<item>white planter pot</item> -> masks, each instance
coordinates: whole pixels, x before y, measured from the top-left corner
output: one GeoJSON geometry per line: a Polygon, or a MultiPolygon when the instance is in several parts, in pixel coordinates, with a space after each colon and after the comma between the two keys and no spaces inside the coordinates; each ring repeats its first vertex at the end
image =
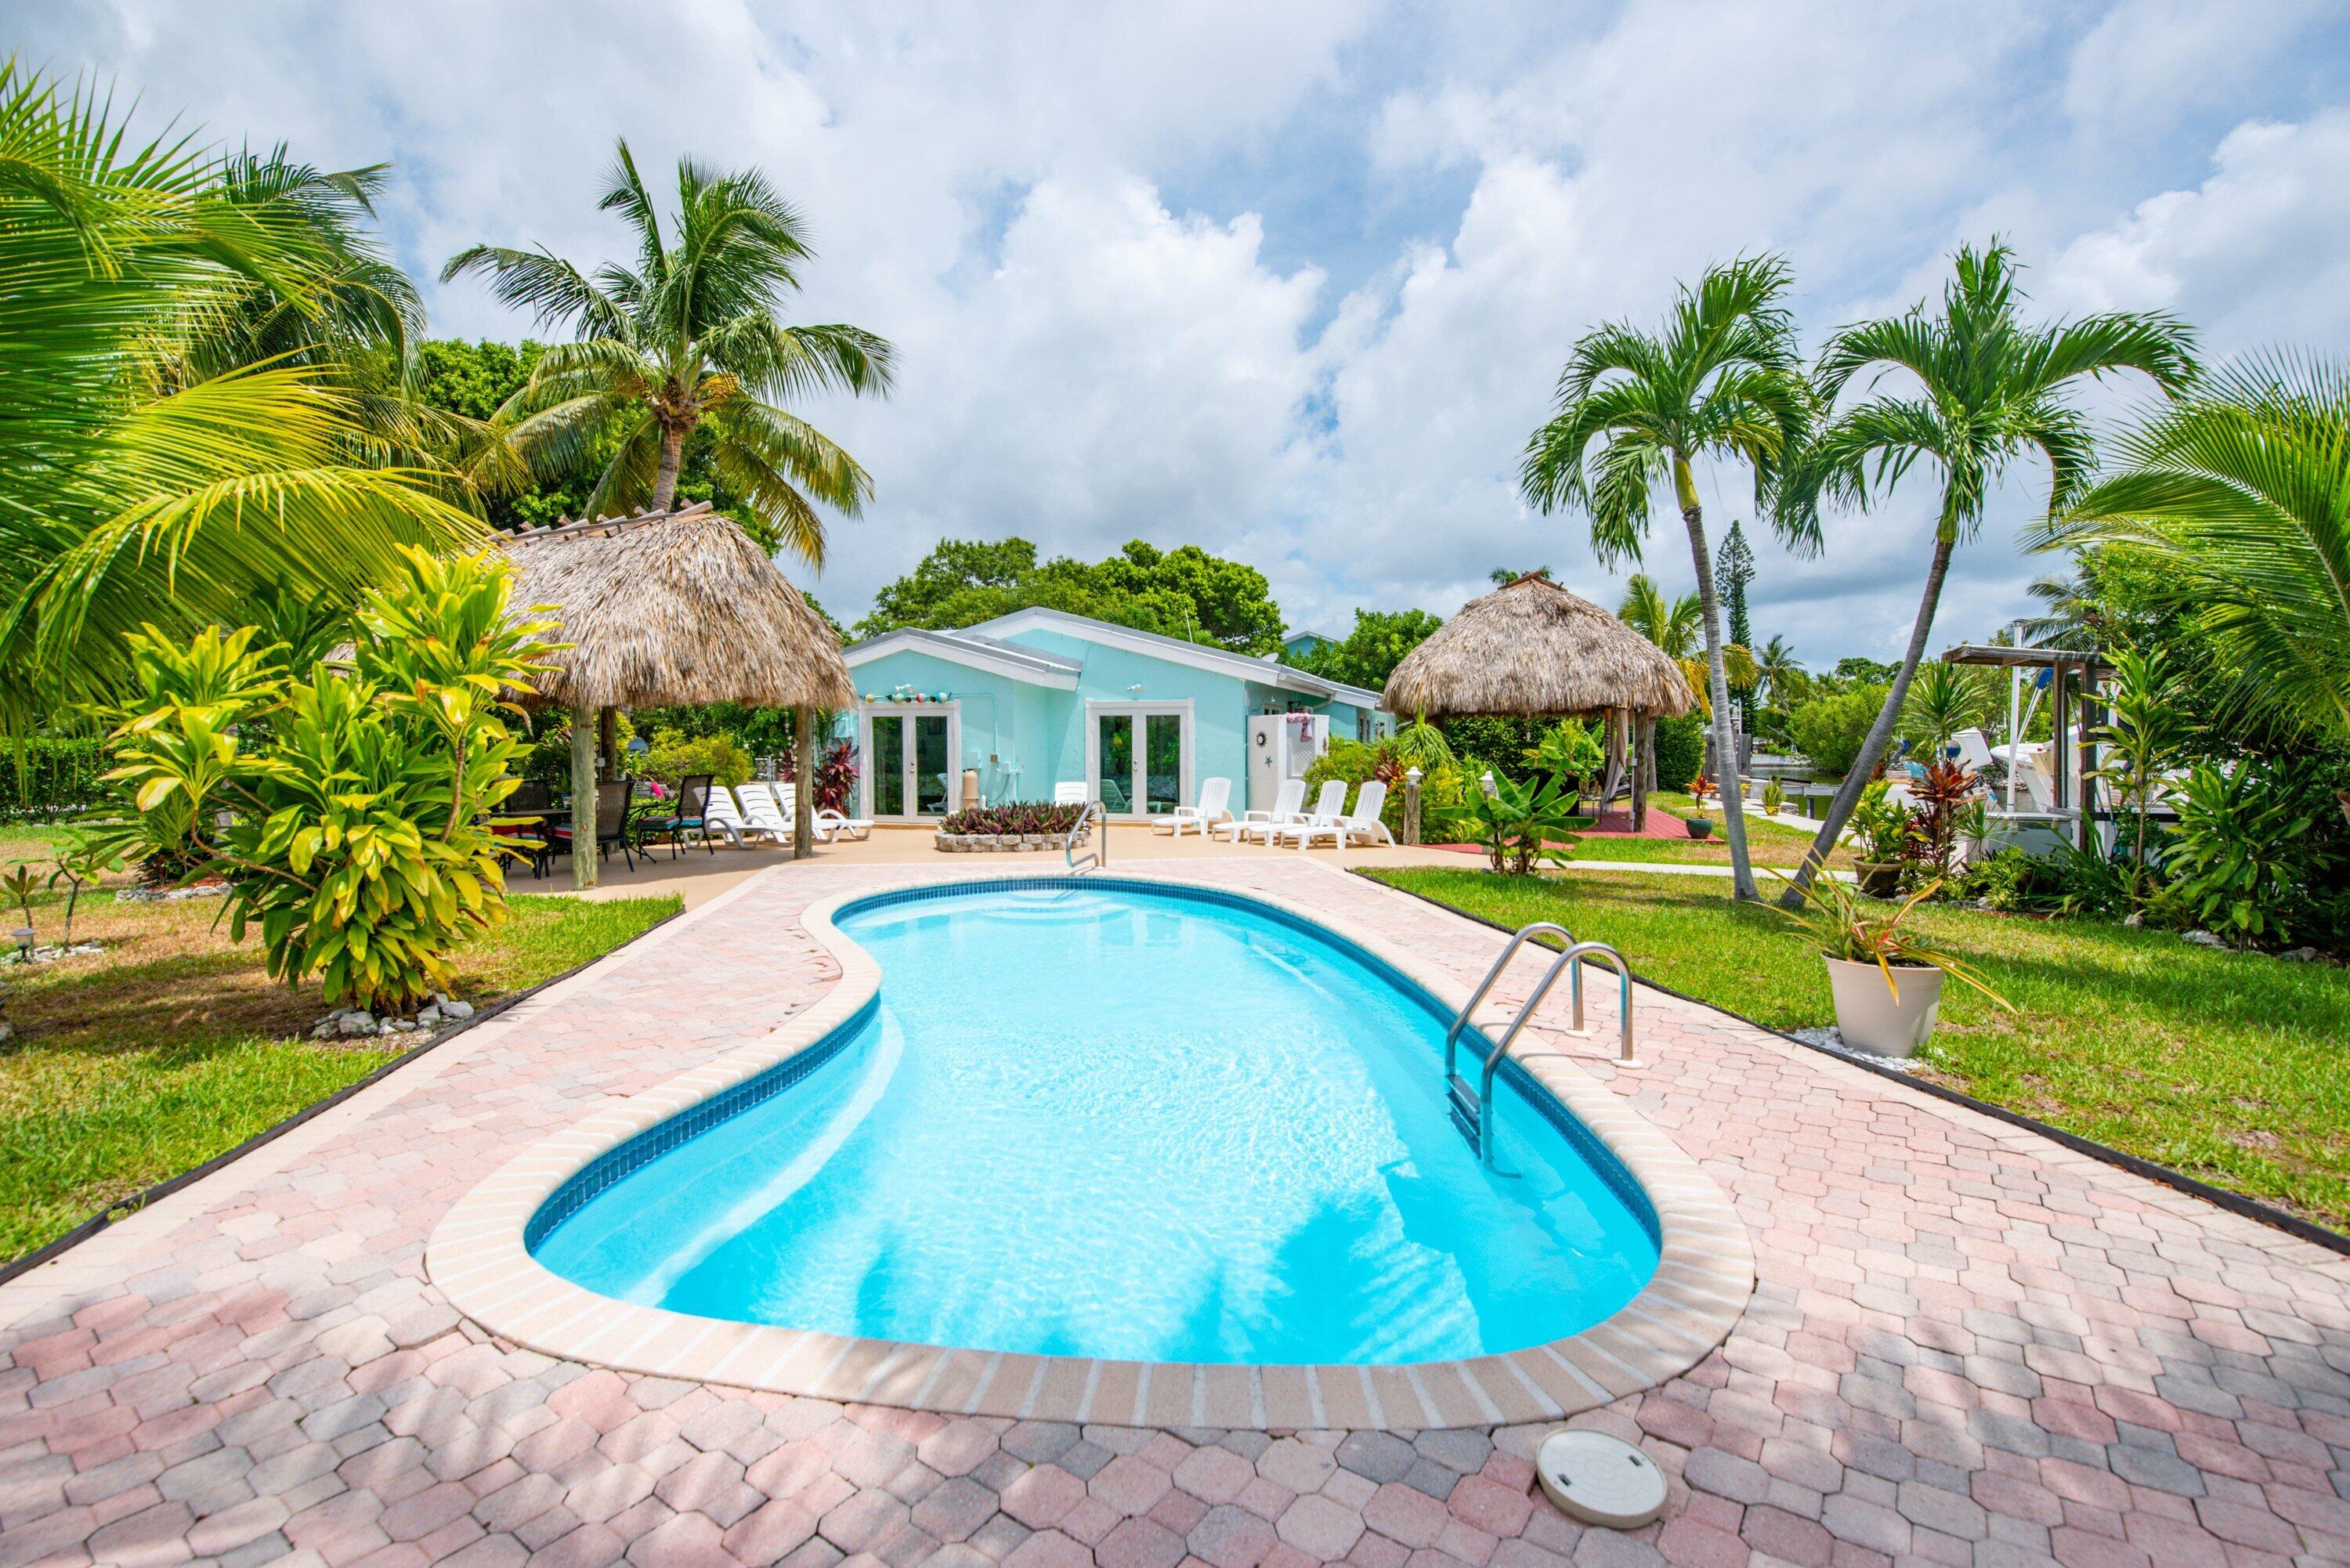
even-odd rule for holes
{"type": "Polygon", "coordinates": [[[1846,1045],[1894,1059],[1909,1057],[1930,1038],[1937,1023],[1945,972],[1931,966],[1893,965],[1898,995],[1877,965],[1824,957],[1829,977],[1839,1032],[1846,1045]]]}

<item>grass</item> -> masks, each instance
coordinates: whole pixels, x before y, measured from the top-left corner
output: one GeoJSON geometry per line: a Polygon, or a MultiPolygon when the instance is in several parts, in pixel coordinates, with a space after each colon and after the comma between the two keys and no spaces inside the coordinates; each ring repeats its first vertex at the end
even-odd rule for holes
{"type": "MultiPolygon", "coordinates": [[[[162,904],[117,904],[109,893],[84,898],[73,935],[106,940],[107,951],[5,973],[16,1037],[0,1048],[0,1260],[35,1249],[97,1210],[215,1155],[373,1071],[415,1042],[312,1043],[304,1036],[325,1008],[315,981],[292,990],[267,979],[256,942],[235,948],[213,924],[222,906],[216,898],[162,904]]],[[[525,988],[615,948],[679,907],[674,898],[597,901],[516,895],[511,922],[459,955],[457,992],[479,1004],[525,988]]],[[[63,898],[52,896],[34,907],[42,941],[57,940],[63,898]]]]}
{"type": "MultiPolygon", "coordinates": [[[[1946,986],[1939,1030],[1926,1054],[1925,1076],[1980,1098],[2350,1231],[2350,1070],[2340,1046],[2350,1035],[2350,970],[2191,947],[2172,934],[2091,921],[2047,921],[1943,907],[1919,907],[1910,919],[1974,966],[2018,1011],[2006,1014],[1962,985],[1946,986]]],[[[1620,949],[1641,975],[1778,1030],[1834,1023],[1824,968],[1802,925],[1767,907],[1732,905],[1721,882],[1634,873],[1518,878],[1470,870],[1397,868],[1364,874],[1510,927],[1546,919],[1620,949]]]]}

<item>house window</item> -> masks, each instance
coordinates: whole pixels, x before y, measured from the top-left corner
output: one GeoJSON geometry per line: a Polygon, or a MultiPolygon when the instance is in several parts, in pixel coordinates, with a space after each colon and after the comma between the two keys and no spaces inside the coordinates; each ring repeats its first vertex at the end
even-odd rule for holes
{"type": "Polygon", "coordinates": [[[1360,742],[1367,742],[1372,737],[1373,721],[1369,711],[1358,709],[1356,713],[1357,722],[1357,740],[1360,742]]]}

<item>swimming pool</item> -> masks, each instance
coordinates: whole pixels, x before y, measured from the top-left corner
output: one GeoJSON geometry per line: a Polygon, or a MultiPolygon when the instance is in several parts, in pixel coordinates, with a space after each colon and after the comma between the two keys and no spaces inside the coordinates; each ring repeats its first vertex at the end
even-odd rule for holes
{"type": "Polygon", "coordinates": [[[1492,1355],[1561,1339],[1604,1319],[1638,1293],[1658,1267],[1658,1221],[1646,1196],[1602,1144],[1513,1066],[1499,1089],[1499,1173],[1483,1168],[1448,1119],[1439,1081],[1444,1012],[1424,992],[1363,950],[1264,904],[1201,889],[1099,879],[896,891],[845,905],[832,919],[879,964],[879,994],[841,1029],[755,1077],[608,1150],[555,1189],[532,1217],[524,1239],[540,1265],[601,1295],[697,1316],[977,1350],[1165,1362],[1386,1366],[1492,1355]]]}

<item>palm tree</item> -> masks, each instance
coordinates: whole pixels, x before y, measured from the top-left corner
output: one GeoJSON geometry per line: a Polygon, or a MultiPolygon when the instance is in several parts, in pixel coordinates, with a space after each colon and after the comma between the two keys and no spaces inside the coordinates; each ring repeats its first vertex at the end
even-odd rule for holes
{"type": "Polygon", "coordinates": [[[800,285],[798,266],[812,255],[802,218],[754,170],[716,174],[689,159],[680,161],[672,242],[622,140],[599,207],[619,213],[637,237],[637,265],[603,265],[591,275],[548,253],[478,245],[450,259],[442,280],[485,270],[501,301],[531,309],[542,327],[568,326],[576,340],[549,347],[499,418],[515,450],[544,478],[566,477],[601,464],[585,510],[591,515],[673,504],[690,437],[706,433],[715,477],[736,494],[754,531],[820,566],[827,541],[817,502],[854,517],[872,491],[868,474],[832,440],[779,405],[792,397],[828,391],[885,395],[891,385],[893,349],[884,339],[850,325],[783,325],[776,313],[800,285]]]}
{"type": "Polygon", "coordinates": [[[2236,365],[2156,413],[2120,441],[2118,471],[2076,495],[2033,536],[2038,549],[2067,549],[2117,545],[2149,553],[2161,566],[2160,591],[2210,639],[2222,660],[2237,673],[2231,705],[2243,718],[2278,721],[2339,745],[2350,738],[2350,367],[2278,355],[2236,365]]]}
{"type": "MultiPolygon", "coordinates": [[[[1706,665],[1701,648],[1702,602],[1695,593],[1669,601],[1648,575],[1636,572],[1628,581],[1617,618],[1678,663],[1694,692],[1699,694],[1700,705],[1708,713],[1706,665]]],[[[1760,676],[1752,653],[1732,640],[1721,648],[1725,676],[1731,690],[1750,690],[1760,676]]]]}
{"type": "Polygon", "coordinates": [[[2017,628],[2022,641],[2032,646],[2081,649],[2093,646],[2096,601],[2093,558],[2085,553],[2075,560],[2070,575],[2043,575],[2028,585],[2026,592],[2043,607],[2043,614],[2022,619],[2017,628]]]}
{"type": "Polygon", "coordinates": [[[351,358],[393,353],[390,321],[411,321],[388,264],[359,228],[372,171],[322,175],[273,158],[224,157],[182,138],[134,142],[98,98],[0,63],[0,723],[19,731],[76,704],[109,699],[127,675],[122,637],[146,622],[183,633],[214,621],[237,626],[255,594],[267,587],[346,603],[400,566],[400,545],[450,549],[477,536],[481,526],[447,473],[384,461],[382,400],[367,393],[351,358]],[[356,295],[371,286],[381,307],[363,306],[356,295]]]}
{"type": "MultiPolygon", "coordinates": [[[[1773,489],[1783,462],[1797,450],[1807,428],[1811,403],[1783,301],[1791,278],[1783,260],[1746,257],[1708,271],[1694,289],[1683,287],[1661,335],[1648,335],[1621,323],[1601,326],[1578,341],[1558,381],[1556,415],[1532,436],[1522,469],[1522,492],[1545,513],[1565,504],[1587,514],[1595,552],[1605,565],[1640,556],[1655,490],[1669,484],[1689,536],[1702,618],[1716,755],[1724,760],[1723,806],[1733,870],[1733,898],[1756,898],[1736,781],[1720,610],[1693,465],[1707,457],[1746,461],[1754,471],[1758,505],[1773,489]]],[[[1783,537],[1801,547],[1816,547],[1816,524],[1774,508],[1771,514],[1783,537]]]]}
{"type": "Polygon", "coordinates": [[[1816,526],[1816,508],[1824,497],[1866,507],[1922,459],[1941,472],[1942,498],[1926,582],[1905,655],[1856,758],[1782,902],[1791,909],[1803,906],[1803,888],[1833,847],[1891,740],[1925,649],[1952,552],[1979,531],[1990,493],[2010,463],[2036,452],[2050,465],[2052,511],[2080,492],[2091,472],[2093,444],[2087,422],[2066,400],[2079,380],[2135,369],[2171,394],[2187,388],[2195,376],[2191,329],[2159,313],[2106,313],[2033,328],[2018,319],[2019,291],[2011,251],[1995,241],[1986,249],[1960,248],[1938,315],[1920,305],[1904,316],[1844,327],[1825,347],[1814,378],[1819,404],[1827,409],[1862,372],[1876,369],[1870,394],[1826,424],[1779,497],[1799,526],[1816,526]],[[1915,379],[1922,396],[1874,392],[1874,380],[1898,369],[1915,379]]]}
{"type": "Polygon", "coordinates": [[[1803,668],[1783,636],[1773,635],[1756,655],[1756,668],[1759,681],[1774,702],[1783,693],[1783,685],[1791,675],[1802,673],[1803,668]]]}

